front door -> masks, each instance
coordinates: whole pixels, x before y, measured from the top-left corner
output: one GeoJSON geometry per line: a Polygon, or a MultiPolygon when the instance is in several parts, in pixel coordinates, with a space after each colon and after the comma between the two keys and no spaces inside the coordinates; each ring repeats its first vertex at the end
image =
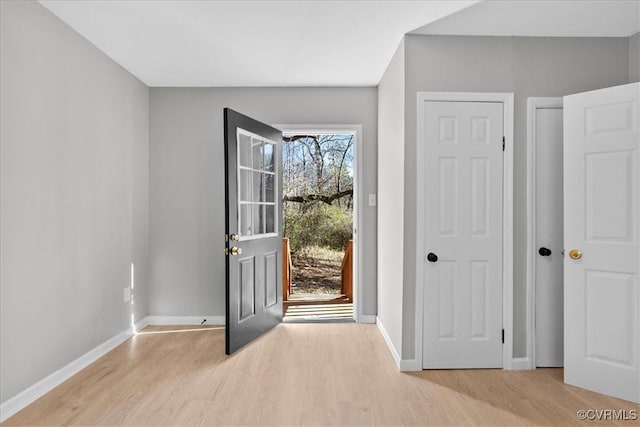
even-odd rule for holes
{"type": "Polygon", "coordinates": [[[232,353],[282,321],[282,300],[281,285],[282,281],[281,182],[279,176],[282,133],[278,130],[225,107],[224,111],[226,196],[226,354],[232,353]]]}
{"type": "Polygon", "coordinates": [[[424,259],[425,267],[423,333],[423,368],[502,368],[502,295],[503,137],[503,104],[498,102],[425,102],[420,111],[424,125],[423,137],[425,177],[424,187],[425,213],[424,222],[426,254],[424,259]]]}
{"type": "Polygon", "coordinates": [[[640,210],[639,159],[639,104],[640,82],[568,96],[564,98],[564,239],[565,246],[564,273],[565,296],[564,301],[564,337],[564,378],[566,383],[635,402],[640,402],[639,344],[640,340],[640,296],[638,279],[640,262],[639,235],[640,210]]]}

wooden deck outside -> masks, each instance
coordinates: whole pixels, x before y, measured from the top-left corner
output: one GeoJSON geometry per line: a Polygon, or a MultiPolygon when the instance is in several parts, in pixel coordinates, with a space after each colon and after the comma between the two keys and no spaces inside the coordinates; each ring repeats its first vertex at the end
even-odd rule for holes
{"type": "Polygon", "coordinates": [[[348,241],[341,266],[341,294],[296,294],[291,292],[292,282],[292,271],[294,267],[292,263],[289,238],[283,238],[282,244],[283,262],[283,305],[285,322],[328,321],[353,321],[353,240],[348,241]]]}

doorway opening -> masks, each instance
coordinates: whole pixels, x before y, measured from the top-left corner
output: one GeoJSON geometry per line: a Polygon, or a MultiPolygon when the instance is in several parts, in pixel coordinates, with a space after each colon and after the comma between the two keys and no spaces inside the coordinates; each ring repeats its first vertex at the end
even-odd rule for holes
{"type": "Polygon", "coordinates": [[[538,367],[562,367],[564,363],[564,329],[558,325],[564,325],[564,239],[563,220],[564,216],[563,187],[563,98],[529,97],[527,104],[528,113],[527,122],[527,160],[528,212],[527,231],[528,235],[527,276],[527,355],[528,369],[534,369],[538,367]]]}
{"type": "Polygon", "coordinates": [[[356,132],[314,131],[285,131],[283,132],[282,155],[283,217],[283,290],[284,322],[319,322],[354,321],[354,282],[354,252],[353,248],[355,168],[354,154],[356,139],[356,132]]]}

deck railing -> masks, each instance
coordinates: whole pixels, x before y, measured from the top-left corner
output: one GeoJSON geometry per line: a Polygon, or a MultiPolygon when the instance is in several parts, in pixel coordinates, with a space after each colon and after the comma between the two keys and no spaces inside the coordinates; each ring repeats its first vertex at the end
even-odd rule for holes
{"type": "Polygon", "coordinates": [[[347,297],[349,301],[353,301],[353,240],[349,240],[346,248],[342,263],[341,270],[342,284],[341,293],[347,297]]]}
{"type": "MultiPolygon", "coordinates": [[[[353,240],[349,240],[346,247],[341,267],[341,293],[351,302],[353,298],[353,240]]],[[[282,238],[283,281],[282,279],[283,288],[282,293],[283,301],[288,301],[291,293],[292,277],[291,275],[292,267],[290,244],[289,238],[282,238]]]]}
{"type": "Polygon", "coordinates": [[[292,280],[291,275],[292,265],[290,247],[289,238],[283,238],[282,242],[283,278],[283,301],[288,301],[289,296],[291,292],[291,288],[292,280]]]}

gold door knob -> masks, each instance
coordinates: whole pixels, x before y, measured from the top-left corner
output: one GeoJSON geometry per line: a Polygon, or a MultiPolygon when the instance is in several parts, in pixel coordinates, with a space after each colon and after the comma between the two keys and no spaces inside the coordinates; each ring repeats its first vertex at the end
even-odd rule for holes
{"type": "Polygon", "coordinates": [[[242,249],[234,246],[230,249],[230,253],[233,255],[238,255],[242,254],[242,249]]]}
{"type": "Polygon", "coordinates": [[[239,239],[239,238],[238,234],[234,234],[236,233],[232,234],[231,234],[229,238],[230,238],[231,241],[238,241],[239,239]]]}
{"type": "Polygon", "coordinates": [[[581,259],[582,255],[582,253],[580,250],[576,249],[573,249],[569,251],[569,257],[572,259],[576,260],[581,259]]]}

